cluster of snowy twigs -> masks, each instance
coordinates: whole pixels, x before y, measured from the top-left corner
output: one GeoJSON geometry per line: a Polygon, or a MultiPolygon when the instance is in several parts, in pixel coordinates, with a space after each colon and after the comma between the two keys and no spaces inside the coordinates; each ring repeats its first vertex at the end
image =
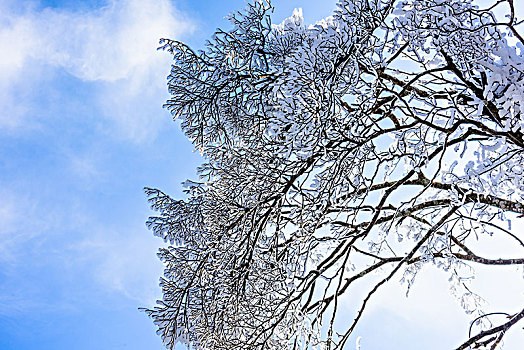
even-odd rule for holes
{"type": "MultiPolygon", "coordinates": [[[[299,10],[279,25],[271,24],[271,3],[261,0],[230,16],[232,30],[218,30],[203,52],[196,52],[179,41],[162,40],[163,48],[173,54],[174,61],[168,83],[171,98],[166,105],[204,158],[198,181],[186,181],[187,200],[174,200],[159,190],[146,188],[152,207],[160,213],[147,222],[153,232],[171,244],[158,253],[166,268],[161,282],[163,297],[156,308],[145,310],[154,320],[166,346],[173,348],[177,341],[198,349],[343,349],[376,292],[389,281],[404,279],[410,287],[419,269],[430,264],[449,272],[453,292],[477,323],[487,318],[480,307],[480,297],[468,288],[460,274],[465,267],[479,265],[523,267],[524,255],[498,260],[476,254],[474,246],[485,241],[524,250],[522,230],[514,230],[524,214],[524,46],[512,0],[494,2],[491,8],[479,8],[474,2],[459,0],[340,0],[332,16],[306,27],[299,10]],[[355,282],[367,279],[359,288],[367,288],[354,314],[341,321],[338,311],[355,282]],[[508,14],[501,22],[492,12],[501,9],[508,14]]],[[[524,318],[523,304],[509,311],[504,323],[477,325],[459,349],[499,346],[507,330],[524,318]]]]}

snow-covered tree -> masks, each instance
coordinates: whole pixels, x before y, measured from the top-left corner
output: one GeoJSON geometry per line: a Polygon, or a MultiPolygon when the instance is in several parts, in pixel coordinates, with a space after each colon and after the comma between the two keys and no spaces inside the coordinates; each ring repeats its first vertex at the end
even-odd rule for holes
{"type": "Polygon", "coordinates": [[[340,0],[332,16],[306,27],[299,9],[279,25],[271,24],[272,5],[266,0],[257,0],[230,17],[232,30],[216,32],[204,51],[196,52],[180,41],[162,40],[162,47],[175,58],[168,81],[171,96],[166,105],[204,159],[197,181],[186,181],[187,200],[174,200],[158,189],[145,189],[157,214],[146,224],[169,244],[158,253],[166,268],[160,284],[164,295],[155,308],[145,310],[153,319],[167,347],[179,342],[198,349],[343,349],[376,292],[391,280],[404,280],[408,290],[420,268],[432,266],[448,272],[452,290],[472,320],[472,331],[457,348],[498,347],[506,331],[524,318],[523,303],[506,312],[503,322],[485,322],[489,316],[480,306],[480,297],[465,283],[460,271],[482,264],[496,270],[508,265],[521,269],[524,262],[524,137],[524,40],[520,34],[512,0],[495,1],[483,9],[470,0],[340,0]],[[357,280],[370,279],[355,314],[341,316],[338,311],[357,280]],[[520,256],[506,258],[475,252],[481,244],[519,252],[520,256]],[[501,21],[492,11],[503,11],[508,15],[501,21]]]}

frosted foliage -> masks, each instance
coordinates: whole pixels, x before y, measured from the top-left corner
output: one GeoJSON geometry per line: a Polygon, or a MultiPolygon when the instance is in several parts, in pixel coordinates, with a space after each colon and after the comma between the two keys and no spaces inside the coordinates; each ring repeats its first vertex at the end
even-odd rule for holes
{"type": "Polygon", "coordinates": [[[272,6],[261,0],[230,16],[231,30],[217,30],[204,51],[196,52],[182,42],[164,39],[162,45],[175,59],[167,82],[171,96],[166,105],[205,160],[199,170],[200,179],[183,183],[188,199],[176,201],[158,189],[145,189],[156,215],[148,219],[148,227],[168,244],[158,252],[166,270],[160,284],[164,296],[155,308],[147,309],[168,349],[179,343],[199,349],[343,349],[377,290],[390,281],[402,281],[408,293],[421,269],[437,267],[449,275],[450,291],[481,333],[466,335],[459,349],[483,345],[497,348],[507,329],[524,318],[524,311],[509,310],[506,323],[489,322],[488,306],[469,284],[479,263],[493,269],[522,268],[524,246],[521,226],[524,213],[524,151],[522,102],[524,84],[523,45],[511,1],[498,1],[482,9],[472,1],[444,0],[340,0],[332,16],[311,25],[304,24],[301,9],[279,24],[271,24],[272,6]],[[358,304],[347,304],[347,297],[358,281],[364,297],[358,304]],[[503,9],[509,16],[498,20],[491,10],[503,9]],[[502,250],[522,255],[509,258],[496,256],[502,250]],[[500,248],[477,255],[479,246],[500,248]],[[344,305],[344,318],[337,312],[344,305]]]}

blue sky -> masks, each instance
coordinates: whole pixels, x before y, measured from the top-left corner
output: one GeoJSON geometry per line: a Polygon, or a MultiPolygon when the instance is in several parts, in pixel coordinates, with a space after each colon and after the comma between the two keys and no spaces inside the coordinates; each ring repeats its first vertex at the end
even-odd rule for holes
{"type": "MultiPolygon", "coordinates": [[[[152,322],[136,308],[152,305],[160,295],[157,283],[163,269],[155,255],[161,242],[146,229],[144,223],[151,213],[142,190],[144,186],[158,187],[176,197],[182,197],[180,182],[195,176],[195,168],[201,161],[162,105],[167,97],[165,79],[170,67],[169,54],[155,50],[161,37],[180,39],[199,49],[217,26],[228,26],[223,16],[244,6],[244,0],[211,1],[197,0],[96,0],[88,1],[58,0],[46,1],[0,0],[0,173],[0,349],[163,349],[152,322]]],[[[423,322],[429,318],[441,320],[439,330],[460,341],[464,336],[464,315],[450,295],[432,293],[436,284],[447,292],[445,276],[434,273],[420,276],[428,281],[414,292],[411,302],[389,303],[404,292],[389,288],[378,296],[379,303],[362,322],[363,348],[376,349],[386,343],[393,350],[407,345],[402,338],[415,338],[422,345],[435,336],[435,322],[423,322]]],[[[302,7],[307,24],[329,15],[336,1],[275,0],[275,23],[290,15],[294,7],[302,7]]]]}

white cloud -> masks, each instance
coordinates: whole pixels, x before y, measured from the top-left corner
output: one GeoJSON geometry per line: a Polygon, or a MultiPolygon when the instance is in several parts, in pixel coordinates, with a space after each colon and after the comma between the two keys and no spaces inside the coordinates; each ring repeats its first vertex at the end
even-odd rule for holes
{"type": "Polygon", "coordinates": [[[46,219],[42,213],[38,211],[36,204],[25,194],[5,189],[0,189],[0,264],[5,263],[14,263],[17,258],[17,249],[22,248],[25,243],[38,235],[36,228],[42,229],[46,227],[46,219]]]}
{"type": "MultiPolygon", "coordinates": [[[[28,124],[23,122],[31,110],[26,102],[31,99],[29,95],[41,94],[43,90],[34,88],[61,82],[45,80],[56,79],[42,72],[62,70],[83,81],[95,84],[97,99],[85,102],[99,109],[98,113],[116,122],[119,135],[134,139],[143,139],[147,134],[146,130],[154,129],[155,125],[151,125],[152,109],[159,110],[165,98],[165,77],[169,71],[170,57],[156,50],[159,39],[164,37],[177,38],[193,29],[190,20],[177,10],[169,0],[112,0],[104,7],[90,11],[76,12],[48,8],[38,9],[32,8],[16,12],[8,6],[0,6],[0,53],[0,74],[3,78],[0,84],[0,128],[14,128],[28,124]]],[[[166,117],[165,113],[160,113],[162,118],[166,117]]]]}
{"type": "Polygon", "coordinates": [[[158,279],[162,272],[162,263],[154,256],[158,248],[159,241],[141,231],[129,232],[125,235],[105,230],[98,230],[95,235],[70,245],[68,249],[68,256],[76,256],[79,260],[73,261],[72,265],[85,266],[90,266],[91,279],[100,285],[105,293],[117,293],[137,302],[142,306],[149,306],[154,304],[155,300],[161,297],[158,285],[158,279]]]}
{"type": "MultiPolygon", "coordinates": [[[[128,0],[126,1],[114,1],[105,7],[89,13],[79,13],[63,12],[47,9],[38,14],[36,24],[43,38],[39,42],[39,50],[49,63],[63,67],[72,74],[84,80],[99,80],[112,82],[121,79],[131,78],[137,68],[158,64],[160,60],[155,51],[159,37],[178,35],[190,28],[190,24],[175,9],[169,1],[165,0],[156,1],[150,0],[128,0]]],[[[35,53],[36,58],[41,55],[35,53]]]]}
{"type": "Polygon", "coordinates": [[[32,38],[36,38],[35,28],[30,18],[21,17],[19,18],[4,19],[2,27],[0,27],[0,47],[3,53],[8,53],[0,56],[0,67],[1,71],[4,76],[12,74],[16,74],[18,70],[22,68],[25,62],[27,57],[31,56],[32,52],[31,45],[32,38]]]}
{"type": "MultiPolygon", "coordinates": [[[[75,303],[86,297],[84,293],[97,293],[104,296],[124,297],[135,302],[139,306],[151,306],[160,295],[158,279],[162,272],[162,263],[154,256],[161,242],[146,231],[143,225],[118,222],[118,230],[108,228],[107,218],[93,215],[86,206],[74,200],[62,206],[55,206],[19,189],[7,190],[0,189],[0,267],[3,282],[0,288],[0,315],[48,310],[55,307],[66,308],[74,307],[75,303]],[[60,275],[60,278],[71,283],[62,285],[53,282],[52,288],[62,288],[53,292],[62,296],[60,300],[49,300],[47,296],[51,287],[42,279],[29,279],[23,274],[33,269],[51,275],[60,275]]],[[[118,216],[115,220],[121,220],[118,216]]]]}
{"type": "Polygon", "coordinates": [[[78,151],[72,152],[68,150],[66,152],[67,161],[69,164],[69,170],[71,171],[71,175],[81,184],[82,188],[91,190],[94,185],[110,176],[104,169],[104,164],[107,160],[100,150],[92,146],[92,149],[86,152],[78,151]]]}

